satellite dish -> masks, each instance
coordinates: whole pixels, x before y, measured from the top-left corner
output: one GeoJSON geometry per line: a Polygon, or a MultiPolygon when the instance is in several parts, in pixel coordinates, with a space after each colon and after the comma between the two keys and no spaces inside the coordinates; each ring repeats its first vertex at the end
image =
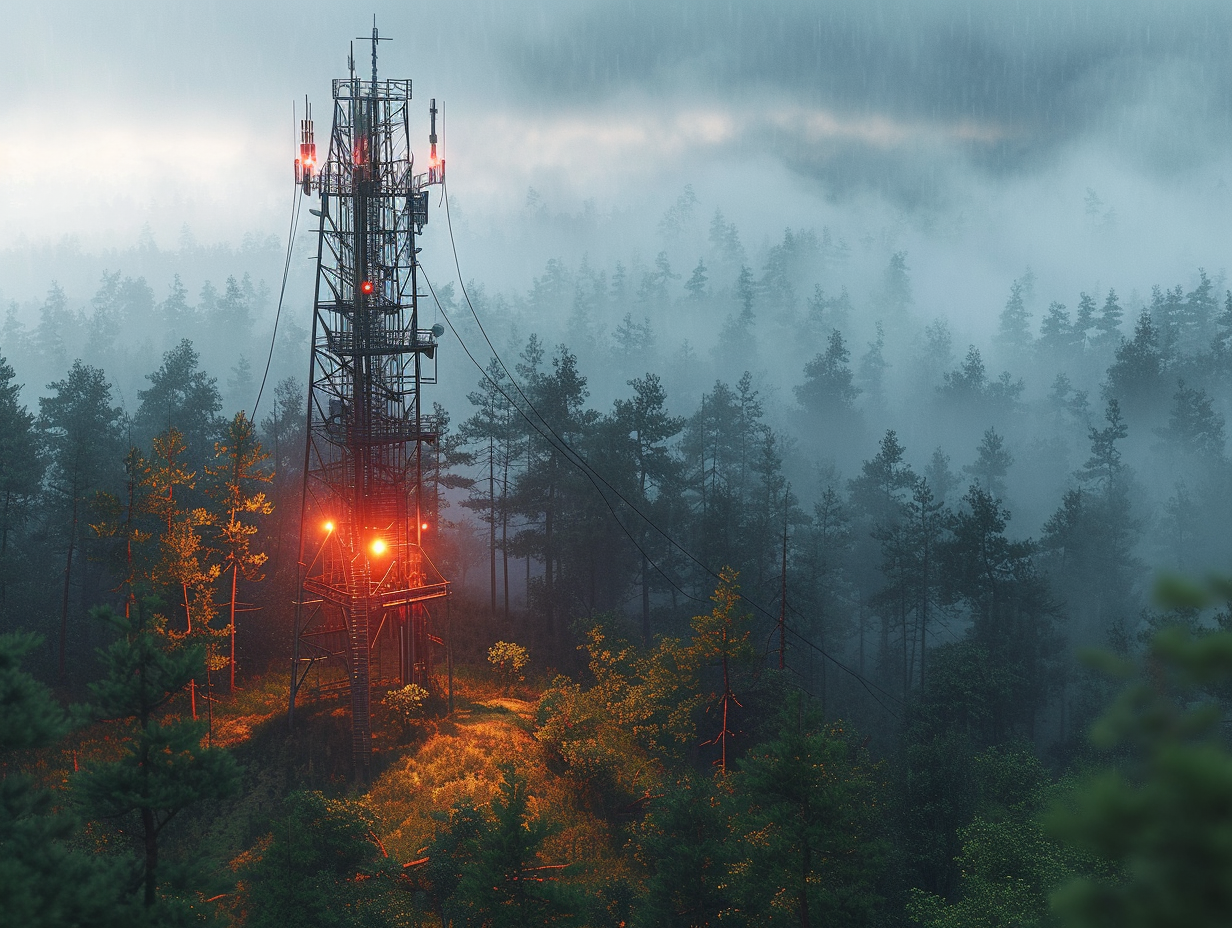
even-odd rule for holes
{"type": "Polygon", "coordinates": [[[438,322],[431,327],[431,334],[436,338],[442,337],[445,331],[445,327],[438,322]]]}

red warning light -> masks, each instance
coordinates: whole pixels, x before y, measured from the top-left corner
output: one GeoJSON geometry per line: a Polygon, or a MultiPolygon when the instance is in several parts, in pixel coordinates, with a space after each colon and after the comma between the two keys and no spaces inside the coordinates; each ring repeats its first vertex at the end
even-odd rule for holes
{"type": "Polygon", "coordinates": [[[374,290],[374,285],[371,280],[366,280],[361,283],[360,288],[361,292],[366,295],[372,294],[374,290]]]}

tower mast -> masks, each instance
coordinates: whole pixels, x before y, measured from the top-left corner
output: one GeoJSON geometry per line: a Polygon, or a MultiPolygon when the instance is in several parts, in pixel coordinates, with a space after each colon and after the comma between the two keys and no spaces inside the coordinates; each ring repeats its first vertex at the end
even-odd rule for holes
{"type": "MultiPolygon", "coordinates": [[[[357,77],[353,52],[348,58],[349,77],[332,81],[333,119],[327,157],[318,167],[310,110],[302,124],[296,180],[306,196],[319,196],[319,207],[310,211],[319,218],[300,542],[300,590],[296,605],[294,649],[289,712],[293,722],[297,696],[310,668],[321,663],[342,668],[350,693],[355,773],[366,780],[371,756],[370,706],[374,662],[380,678],[382,652],[397,649],[397,681],[431,687],[432,646],[441,642],[430,630],[430,603],[449,595],[449,585],[424,549],[422,447],[437,442],[439,425],[422,411],[422,387],[436,382],[436,350],[442,327],[420,328],[417,241],[428,219],[428,186],[444,182],[444,163],[434,159],[430,170],[416,175],[409,136],[411,80],[377,79],[377,51],[381,36],[373,19],[371,81],[357,77]]],[[[435,101],[431,144],[435,150],[435,101]]]]}

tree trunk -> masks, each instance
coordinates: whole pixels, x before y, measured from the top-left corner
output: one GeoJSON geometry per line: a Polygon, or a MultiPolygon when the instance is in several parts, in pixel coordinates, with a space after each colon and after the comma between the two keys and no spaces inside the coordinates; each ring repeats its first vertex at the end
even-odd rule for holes
{"type": "Polygon", "coordinates": [[[553,578],[553,527],[554,487],[549,487],[547,505],[545,509],[545,618],[547,632],[551,647],[555,647],[554,599],[553,578]]]}
{"type": "Polygon", "coordinates": [[[502,532],[501,539],[503,591],[503,607],[504,623],[507,630],[511,627],[508,540],[508,525],[509,521],[507,499],[508,475],[508,465],[506,460],[503,466],[501,509],[502,532]]]}
{"type": "Polygon", "coordinates": [[[144,878],[144,905],[148,908],[153,907],[156,901],[156,887],[158,856],[157,833],[153,809],[142,807],[141,814],[144,836],[145,871],[144,878]]]}
{"type": "Polygon", "coordinates": [[[7,611],[6,604],[7,582],[7,538],[9,531],[9,521],[11,509],[12,493],[6,491],[4,500],[3,523],[0,527],[0,629],[7,628],[7,611]]]}
{"type": "MultiPolygon", "coordinates": [[[[188,591],[186,583],[182,583],[183,600],[186,616],[186,633],[191,635],[192,629],[191,611],[190,607],[188,591]]],[[[196,682],[195,677],[189,683],[190,702],[192,719],[196,721],[197,717],[196,682]]]]}
{"type": "Polygon", "coordinates": [[[72,516],[63,587],[61,625],[59,647],[58,678],[61,684],[65,684],[66,666],[67,617],[68,611],[72,563],[75,546],[78,502],[75,492],[72,507],[72,516]]]}
{"type": "Polygon", "coordinates": [[[235,650],[236,628],[236,607],[237,585],[238,562],[234,562],[233,567],[233,573],[231,594],[230,613],[230,666],[229,693],[235,693],[235,673],[236,669],[235,650]]]}
{"type": "Polygon", "coordinates": [[[801,883],[800,887],[799,904],[800,928],[810,928],[810,921],[808,901],[808,878],[811,867],[811,851],[806,842],[802,850],[801,883]]]}
{"type": "Polygon", "coordinates": [[[650,608],[650,591],[648,579],[650,565],[647,557],[643,553],[642,558],[641,591],[642,597],[642,629],[644,646],[649,648],[651,641],[650,608]]]}
{"type": "Polygon", "coordinates": [[[495,621],[497,610],[496,523],[497,518],[495,490],[495,451],[494,436],[489,435],[489,490],[490,512],[490,575],[491,604],[490,613],[491,619],[495,621]]]}

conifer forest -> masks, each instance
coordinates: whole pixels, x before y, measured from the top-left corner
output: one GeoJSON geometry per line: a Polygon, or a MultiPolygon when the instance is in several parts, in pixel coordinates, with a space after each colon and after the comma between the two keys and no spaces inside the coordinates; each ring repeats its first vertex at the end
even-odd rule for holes
{"type": "MultiPolygon", "coordinates": [[[[120,171],[43,222],[26,185],[0,180],[0,923],[33,928],[208,925],[228,928],[857,926],[939,928],[1218,926],[1232,922],[1232,284],[1229,269],[1227,47],[1232,15],[1193,2],[1167,15],[1148,6],[957,12],[940,3],[810,8],[778,0],[721,10],[690,3],[569,6],[543,1],[533,23],[502,10],[447,10],[436,25],[379,4],[380,42],[368,12],[294,24],[297,58],[226,59],[204,108],[247,94],[215,158],[244,183],[191,190],[161,174],[159,146],[99,141],[120,171]],[[424,606],[431,646],[420,683],[401,679],[392,621],[372,633],[370,743],[357,741],[353,670],[302,653],[310,574],[335,528],[310,516],[313,272],[331,215],[289,172],[299,144],[259,127],[254,97],[315,98],[317,145],[329,145],[328,81],[356,27],[350,70],[416,78],[411,142],[437,145],[436,97],[451,99],[450,186],[433,186],[414,255],[420,330],[431,333],[437,374],[425,387],[417,545],[450,590],[424,606]],[[462,79],[453,54],[487,55],[462,79]],[[543,94],[532,109],[508,87],[543,94]]],[[[175,77],[215,46],[251,50],[274,13],[234,7],[235,23],[216,12],[169,13],[133,35],[200,34],[182,65],[161,48],[146,63],[175,77]]],[[[113,60],[81,22],[122,49],[136,41],[70,3],[82,20],[54,40],[96,64],[113,60]]],[[[44,171],[37,133],[19,128],[25,103],[0,109],[1,149],[44,171]]],[[[0,67],[35,102],[36,55],[0,67]]],[[[47,13],[24,11],[17,31],[49,43],[47,13]]],[[[107,93],[128,94],[130,62],[113,64],[107,93]]],[[[96,91],[58,76],[59,106],[96,91]]]]}

